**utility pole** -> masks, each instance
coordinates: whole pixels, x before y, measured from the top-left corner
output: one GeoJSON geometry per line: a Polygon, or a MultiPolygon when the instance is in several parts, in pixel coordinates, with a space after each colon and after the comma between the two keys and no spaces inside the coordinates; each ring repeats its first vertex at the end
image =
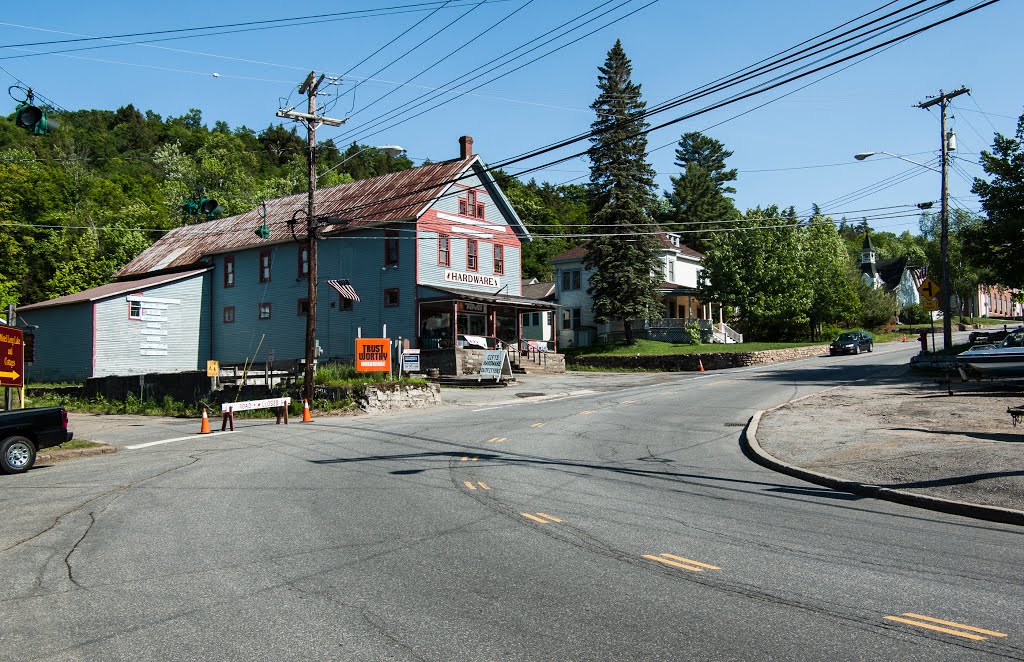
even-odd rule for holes
{"type": "Polygon", "coordinates": [[[943,314],[943,332],[944,348],[948,350],[952,345],[951,308],[951,282],[949,270],[948,239],[949,214],[948,209],[948,170],[949,146],[946,125],[946,109],[949,101],[955,97],[971,92],[968,88],[963,87],[948,93],[941,91],[938,96],[918,104],[918,108],[925,109],[938,104],[941,110],[940,130],[941,134],[941,207],[940,215],[941,225],[940,243],[941,263],[941,307],[943,314]]]}
{"type": "Polygon", "coordinates": [[[326,124],[330,126],[340,126],[346,121],[316,115],[316,97],[318,89],[326,77],[323,73],[317,79],[315,71],[311,71],[298,89],[299,93],[307,96],[307,113],[301,113],[290,110],[278,110],[276,116],[303,122],[307,128],[307,150],[308,182],[306,243],[308,266],[308,307],[305,340],[305,365],[303,390],[305,399],[311,403],[313,397],[314,368],[316,337],[317,285],[317,237],[315,215],[316,169],[316,129],[319,124],[326,124]]]}

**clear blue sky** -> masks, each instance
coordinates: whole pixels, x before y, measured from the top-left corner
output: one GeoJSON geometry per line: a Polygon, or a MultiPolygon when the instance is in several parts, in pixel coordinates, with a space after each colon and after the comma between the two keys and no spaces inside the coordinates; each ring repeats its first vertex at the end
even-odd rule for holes
{"type": "MultiPolygon", "coordinates": [[[[345,76],[331,116],[354,115],[346,128],[321,128],[319,137],[404,146],[412,158],[446,159],[457,155],[459,134],[474,135],[477,151],[491,164],[589,129],[597,70],[615,39],[621,37],[648,104],[660,102],[737,70],[884,4],[883,0],[825,3],[814,0],[693,2],[661,0],[528,66],[528,60],[650,2],[635,0],[510,66],[474,79],[474,85],[506,70],[512,73],[429,113],[370,137],[367,127],[383,113],[599,5],[604,0],[492,0],[474,8],[478,0],[454,0],[428,17],[438,7],[346,20],[318,20],[303,25],[45,55],[30,52],[113,43],[101,42],[10,48],[11,44],[233,23],[412,4],[420,0],[358,0],[346,3],[280,4],[264,0],[160,3],[48,2],[45,11],[7,12],[0,30],[0,66],[66,108],[116,108],[127,103],[171,117],[197,106],[208,124],[220,120],[261,130],[310,69],[345,76]],[[405,86],[404,82],[514,11],[503,23],[405,86]],[[377,71],[453,21],[452,25],[381,72],[377,71]],[[359,62],[410,27],[410,31],[363,64],[359,62]],[[366,106],[388,91],[393,93],[372,107],[366,106]]],[[[941,90],[967,85],[974,94],[955,99],[949,125],[957,131],[960,158],[949,182],[955,205],[978,209],[966,179],[981,174],[977,152],[990,147],[994,130],[1010,135],[1024,107],[1024,70],[1019,61],[1020,26],[1024,25],[1024,2],[1006,0],[908,40],[840,73],[735,119],[728,119],[822,75],[651,133],[650,148],[675,142],[683,131],[706,130],[735,153],[728,163],[740,171],[735,202],[741,208],[777,203],[804,211],[815,201],[832,211],[860,210],[939,199],[939,175],[929,172],[858,198],[850,194],[915,166],[883,157],[854,162],[855,152],[883,150],[925,162],[935,158],[939,144],[938,113],[912,107],[941,90]]],[[[537,178],[559,183],[585,176],[587,163],[577,159],[536,174],[537,178]]],[[[674,172],[672,146],[650,154],[663,190],[674,172]]],[[[873,227],[898,231],[917,228],[914,217],[872,221],[873,227]]],[[[915,27],[974,5],[974,0],[961,0],[915,23],[915,27]]],[[[668,119],[700,107],[690,104],[658,117],[668,119]]],[[[536,165],[553,158],[547,155],[521,166],[536,165]]],[[[621,6],[615,0],[594,13],[621,6]]],[[[2,70],[0,80],[15,82],[2,70]]]]}

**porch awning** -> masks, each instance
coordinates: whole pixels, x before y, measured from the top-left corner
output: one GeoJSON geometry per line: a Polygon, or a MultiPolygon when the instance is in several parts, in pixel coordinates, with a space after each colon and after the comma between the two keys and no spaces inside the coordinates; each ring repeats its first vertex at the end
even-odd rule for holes
{"type": "Polygon", "coordinates": [[[457,301],[461,300],[536,310],[554,310],[559,306],[555,303],[511,295],[443,287],[434,285],[426,286],[421,286],[420,302],[439,301],[457,301]]]}
{"type": "Polygon", "coordinates": [[[342,280],[327,280],[326,283],[340,294],[341,297],[356,302],[360,302],[360,298],[347,278],[342,280]]]}

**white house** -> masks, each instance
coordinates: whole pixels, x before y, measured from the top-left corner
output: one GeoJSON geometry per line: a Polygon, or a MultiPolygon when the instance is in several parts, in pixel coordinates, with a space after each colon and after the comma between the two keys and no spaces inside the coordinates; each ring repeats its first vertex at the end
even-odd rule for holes
{"type": "MultiPolygon", "coordinates": [[[[701,303],[697,297],[697,286],[703,254],[684,245],[677,233],[665,232],[658,235],[661,245],[659,253],[662,283],[659,291],[665,306],[665,318],[645,326],[641,334],[656,339],[681,340],[684,326],[691,321],[705,322],[700,325],[710,333],[712,329],[712,309],[710,304],[701,303]]],[[[587,292],[592,271],[583,266],[587,250],[582,246],[577,246],[553,258],[551,262],[555,269],[556,300],[561,309],[558,327],[558,344],[563,347],[590,344],[596,340],[619,336],[624,332],[622,320],[599,324],[594,320],[593,301],[587,292]]]]}

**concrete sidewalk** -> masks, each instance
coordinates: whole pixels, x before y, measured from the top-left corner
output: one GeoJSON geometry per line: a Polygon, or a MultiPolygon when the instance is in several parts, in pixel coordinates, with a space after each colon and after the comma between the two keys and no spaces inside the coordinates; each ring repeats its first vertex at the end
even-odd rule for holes
{"type": "Polygon", "coordinates": [[[1024,391],[995,390],[991,384],[954,384],[954,395],[928,381],[903,371],[882,383],[836,387],[761,415],[753,432],[754,452],[762,451],[759,460],[776,460],[781,466],[772,467],[830,487],[910,503],[920,497],[914,505],[990,519],[1024,524],[1024,428],[1014,428],[1006,408],[1024,403],[1024,391]],[[896,491],[912,495],[904,499],[896,491]],[[817,475],[834,480],[816,480],[817,475]],[[998,510],[1017,511],[1009,515],[998,510]]]}

